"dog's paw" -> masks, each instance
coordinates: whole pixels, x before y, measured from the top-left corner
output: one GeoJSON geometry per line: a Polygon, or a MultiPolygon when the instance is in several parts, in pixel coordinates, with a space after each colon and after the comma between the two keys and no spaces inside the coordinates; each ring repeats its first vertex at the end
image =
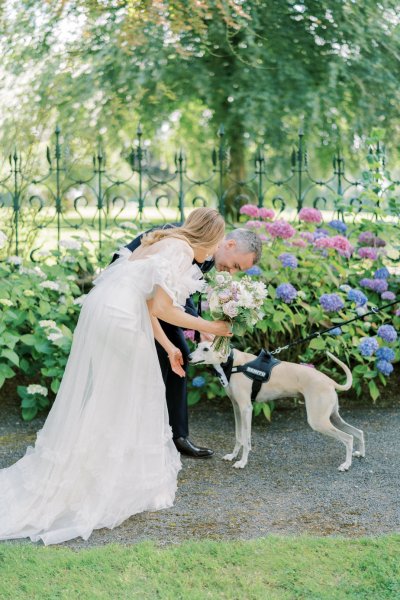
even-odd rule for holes
{"type": "Polygon", "coordinates": [[[233,453],[230,453],[223,456],[223,460],[230,461],[234,460],[236,458],[237,454],[233,453]]]}
{"type": "Polygon", "coordinates": [[[241,469],[245,467],[247,463],[247,461],[242,460],[238,460],[240,461],[235,462],[233,466],[233,467],[237,469],[241,469]]]}
{"type": "Polygon", "coordinates": [[[353,453],[353,457],[358,458],[363,458],[365,457],[365,453],[361,453],[360,451],[354,451],[353,453]]]}
{"type": "Polygon", "coordinates": [[[346,462],[343,462],[338,468],[339,471],[342,472],[347,472],[349,470],[350,464],[346,462]]]}

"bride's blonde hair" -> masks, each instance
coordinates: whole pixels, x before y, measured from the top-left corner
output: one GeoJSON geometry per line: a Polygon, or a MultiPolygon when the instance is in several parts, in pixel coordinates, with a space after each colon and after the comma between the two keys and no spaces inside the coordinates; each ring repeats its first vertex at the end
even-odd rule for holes
{"type": "Polygon", "coordinates": [[[168,237],[172,237],[186,241],[193,248],[211,248],[221,241],[225,232],[225,223],[223,218],[216,209],[205,207],[195,209],[191,212],[185,221],[182,226],[152,231],[143,236],[141,246],[148,246],[168,237]]]}

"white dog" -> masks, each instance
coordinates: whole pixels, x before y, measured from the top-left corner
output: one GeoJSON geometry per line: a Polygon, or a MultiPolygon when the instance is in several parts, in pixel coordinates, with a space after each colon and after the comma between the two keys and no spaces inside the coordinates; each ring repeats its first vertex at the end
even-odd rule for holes
{"type": "MultiPolygon", "coordinates": [[[[365,457],[364,432],[348,424],[340,417],[336,390],[344,391],[350,389],[352,382],[352,374],[348,367],[327,351],[328,356],[344,369],[348,379],[344,385],[338,384],[326,375],[308,366],[283,361],[273,367],[269,381],[263,383],[256,398],[257,402],[266,402],[281,398],[304,396],[308,422],[312,429],[341,441],[346,446],[346,459],[339,467],[339,471],[347,471],[352,464],[352,456],[365,457]],[[359,449],[353,453],[353,437],[359,441],[359,449]]],[[[225,390],[232,401],[235,417],[235,430],[236,442],[233,452],[224,456],[224,460],[233,461],[243,447],[242,458],[234,463],[234,468],[244,468],[248,460],[248,454],[251,449],[251,430],[252,408],[251,400],[252,380],[241,372],[232,374],[225,390]]],[[[188,358],[191,364],[201,363],[213,365],[222,375],[221,356],[213,350],[210,342],[201,342],[188,358]]],[[[233,366],[243,365],[255,359],[254,355],[233,349],[233,366]]]]}

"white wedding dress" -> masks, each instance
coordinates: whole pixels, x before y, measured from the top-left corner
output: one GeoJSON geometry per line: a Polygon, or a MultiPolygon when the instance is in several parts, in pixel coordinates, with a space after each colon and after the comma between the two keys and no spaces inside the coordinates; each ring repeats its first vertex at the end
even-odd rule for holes
{"type": "Polygon", "coordinates": [[[24,457],[13,465],[0,471],[0,539],[30,537],[32,541],[42,540],[47,545],[61,542],[80,536],[86,540],[94,529],[105,527],[113,528],[135,513],[162,509],[173,505],[181,460],[171,437],[164,388],[146,301],[153,296],[156,286],[162,287],[173,300],[174,305],[181,307],[189,295],[202,287],[200,268],[192,264],[193,252],[187,242],[169,237],[148,247],[139,247],[133,254],[125,248],[120,253],[120,258],[98,277],[93,288],[85,299],[74,335],[71,351],[57,397],[34,447],[29,447],[24,457]]]}

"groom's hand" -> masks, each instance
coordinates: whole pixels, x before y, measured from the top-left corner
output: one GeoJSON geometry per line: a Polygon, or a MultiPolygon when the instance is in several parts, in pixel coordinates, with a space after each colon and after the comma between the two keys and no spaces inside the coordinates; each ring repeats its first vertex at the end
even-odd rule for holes
{"type": "Polygon", "coordinates": [[[186,373],[182,367],[183,363],[183,359],[181,351],[177,348],[175,348],[169,352],[168,355],[172,371],[176,374],[181,377],[185,377],[186,373]]]}

